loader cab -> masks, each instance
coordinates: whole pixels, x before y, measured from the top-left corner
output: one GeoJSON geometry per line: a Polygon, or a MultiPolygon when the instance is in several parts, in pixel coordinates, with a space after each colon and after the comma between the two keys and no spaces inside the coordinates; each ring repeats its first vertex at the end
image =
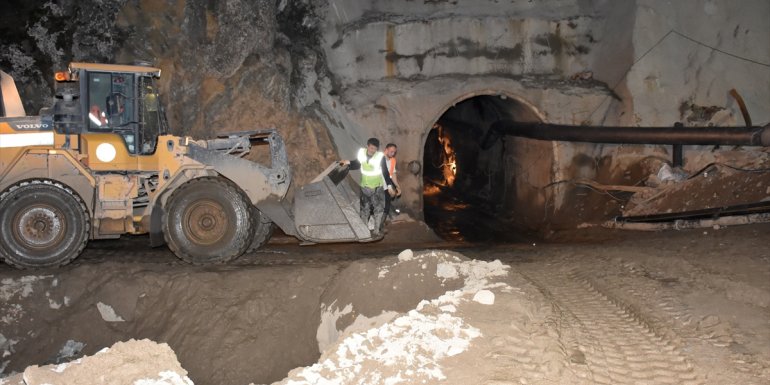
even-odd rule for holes
{"type": "Polygon", "coordinates": [[[55,105],[54,126],[64,133],[115,133],[121,136],[128,152],[134,155],[149,155],[155,152],[158,135],[165,134],[165,122],[159,102],[156,81],[160,74],[160,69],[144,66],[80,63],[71,63],[67,73],[57,73],[56,77],[57,83],[65,83],[61,93],[57,91],[57,103],[64,107],[69,100],[72,109],[77,109],[78,115],[61,114],[67,107],[59,108],[55,105]],[[70,95],[66,94],[68,86],[70,95]]]}

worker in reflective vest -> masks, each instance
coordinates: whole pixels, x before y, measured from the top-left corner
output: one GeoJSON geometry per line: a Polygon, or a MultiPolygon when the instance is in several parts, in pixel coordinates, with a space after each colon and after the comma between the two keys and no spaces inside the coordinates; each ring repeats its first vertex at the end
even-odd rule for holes
{"type": "Polygon", "coordinates": [[[379,140],[375,138],[370,138],[367,142],[367,147],[359,149],[356,160],[344,160],[339,163],[343,165],[349,165],[351,170],[361,169],[361,184],[360,216],[364,223],[368,223],[370,217],[373,217],[374,227],[372,230],[372,237],[376,238],[382,235],[384,219],[385,219],[385,205],[386,193],[395,196],[395,190],[389,173],[384,154],[379,151],[379,140]]]}

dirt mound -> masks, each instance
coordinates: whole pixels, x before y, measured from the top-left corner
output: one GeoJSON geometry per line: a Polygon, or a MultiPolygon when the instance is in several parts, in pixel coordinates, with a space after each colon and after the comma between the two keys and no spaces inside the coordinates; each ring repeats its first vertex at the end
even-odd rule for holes
{"type": "Polygon", "coordinates": [[[462,353],[470,347],[471,341],[482,336],[482,332],[466,322],[460,311],[471,303],[490,305],[495,303],[495,292],[510,293],[515,289],[502,281],[507,275],[508,267],[499,262],[472,261],[454,252],[432,251],[415,254],[406,249],[395,261],[388,259],[347,269],[349,280],[337,279],[338,286],[323,295],[331,305],[323,305],[322,321],[320,330],[338,332],[339,338],[325,350],[317,364],[293,370],[281,384],[412,383],[447,379],[442,367],[442,360],[462,353]],[[394,310],[416,302],[416,307],[404,314],[394,310]],[[386,298],[387,309],[374,309],[380,298],[386,298]],[[423,286],[427,290],[412,290],[423,286]]]}
{"type": "MultiPolygon", "coordinates": [[[[319,351],[323,351],[337,340],[345,332],[362,331],[379,326],[397,316],[414,308],[421,300],[436,298],[449,290],[454,290],[462,286],[462,281],[456,277],[452,279],[442,279],[436,275],[438,264],[442,262],[442,258],[424,252],[416,255],[410,250],[404,250],[397,258],[387,258],[380,260],[369,259],[353,262],[338,274],[321,297],[321,320],[317,334],[319,351]]],[[[444,260],[451,254],[442,253],[444,260]]]]}
{"type": "Polygon", "coordinates": [[[101,350],[92,356],[87,356],[72,362],[55,365],[33,366],[26,368],[23,373],[7,379],[9,385],[21,384],[26,385],[42,385],[46,384],[69,385],[88,385],[96,383],[111,384],[166,385],[193,385],[192,381],[187,377],[187,371],[183,369],[179,363],[175,354],[167,344],[159,344],[146,339],[137,341],[132,339],[126,342],[119,342],[107,348],[101,350]]]}

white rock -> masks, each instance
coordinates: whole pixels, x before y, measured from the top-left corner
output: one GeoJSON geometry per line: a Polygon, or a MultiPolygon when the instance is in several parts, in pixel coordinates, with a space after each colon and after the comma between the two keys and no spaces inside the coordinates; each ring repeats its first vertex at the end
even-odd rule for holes
{"type": "Polygon", "coordinates": [[[114,309],[110,306],[101,302],[98,302],[97,307],[99,312],[104,321],[111,322],[126,322],[123,318],[115,313],[114,309]]]}
{"type": "Polygon", "coordinates": [[[80,342],[73,340],[67,340],[62,348],[61,348],[56,357],[58,361],[64,360],[68,360],[80,354],[80,353],[86,345],[82,342],[80,342]]]}
{"type": "Polygon", "coordinates": [[[495,296],[494,293],[488,290],[480,290],[474,295],[473,300],[476,302],[486,305],[490,305],[494,304],[495,300],[495,296]]]}
{"type": "Polygon", "coordinates": [[[436,273],[437,277],[447,279],[453,279],[458,278],[458,273],[456,268],[453,264],[447,263],[442,263],[437,264],[437,271],[436,273]]]}
{"type": "Polygon", "coordinates": [[[399,253],[398,258],[399,262],[402,262],[411,260],[414,258],[414,254],[412,250],[410,249],[406,249],[399,253]]]}

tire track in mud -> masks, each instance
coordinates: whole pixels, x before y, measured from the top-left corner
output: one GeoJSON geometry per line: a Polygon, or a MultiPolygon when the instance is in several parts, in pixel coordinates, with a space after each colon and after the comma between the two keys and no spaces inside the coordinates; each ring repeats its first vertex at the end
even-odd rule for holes
{"type": "Polygon", "coordinates": [[[558,266],[552,265],[546,269],[536,269],[524,268],[521,272],[551,301],[557,313],[561,314],[561,335],[565,346],[580,352],[582,356],[580,360],[572,360],[570,367],[575,375],[597,384],[697,384],[701,383],[690,362],[679,350],[675,341],[664,333],[660,333],[646,323],[629,307],[618,300],[607,296],[573,270],[560,270],[558,266]]]}
{"type": "MultiPolygon", "coordinates": [[[[703,341],[717,347],[724,348],[735,342],[728,327],[716,316],[693,317],[692,311],[689,306],[672,294],[672,284],[679,282],[679,277],[672,278],[663,276],[658,272],[651,271],[643,266],[636,266],[630,263],[621,263],[619,267],[624,279],[614,283],[612,289],[604,290],[596,281],[599,277],[592,278],[589,274],[584,273],[580,274],[583,279],[590,281],[593,286],[607,295],[623,297],[623,303],[634,305],[634,309],[639,309],[638,313],[653,314],[652,319],[644,320],[651,325],[662,325],[662,328],[673,330],[679,338],[703,341]]],[[[690,264],[688,270],[692,271],[701,276],[710,274],[690,264]]]]}
{"type": "MultiPolygon", "coordinates": [[[[609,266],[614,263],[616,271],[609,273],[605,270],[598,274],[595,270],[589,272],[583,267],[579,275],[598,290],[610,298],[621,299],[623,304],[630,307],[633,313],[644,315],[644,322],[659,333],[665,333],[674,340],[688,346],[689,350],[699,352],[692,362],[704,365],[704,356],[719,356],[730,361],[733,369],[738,372],[747,373],[768,373],[768,361],[746,350],[744,346],[749,343],[745,336],[735,332],[730,322],[712,313],[704,313],[692,308],[681,299],[686,293],[701,290],[719,292],[707,277],[714,276],[714,272],[700,267],[685,259],[686,267],[678,270],[663,271],[630,261],[616,258],[612,261],[606,257],[599,266],[609,266]],[[622,279],[613,279],[609,286],[603,283],[603,277],[608,276],[622,279]],[[708,345],[714,350],[702,351],[708,345]],[[686,286],[683,292],[681,286],[686,286]]],[[[735,379],[735,383],[744,383],[735,379]]]]}

